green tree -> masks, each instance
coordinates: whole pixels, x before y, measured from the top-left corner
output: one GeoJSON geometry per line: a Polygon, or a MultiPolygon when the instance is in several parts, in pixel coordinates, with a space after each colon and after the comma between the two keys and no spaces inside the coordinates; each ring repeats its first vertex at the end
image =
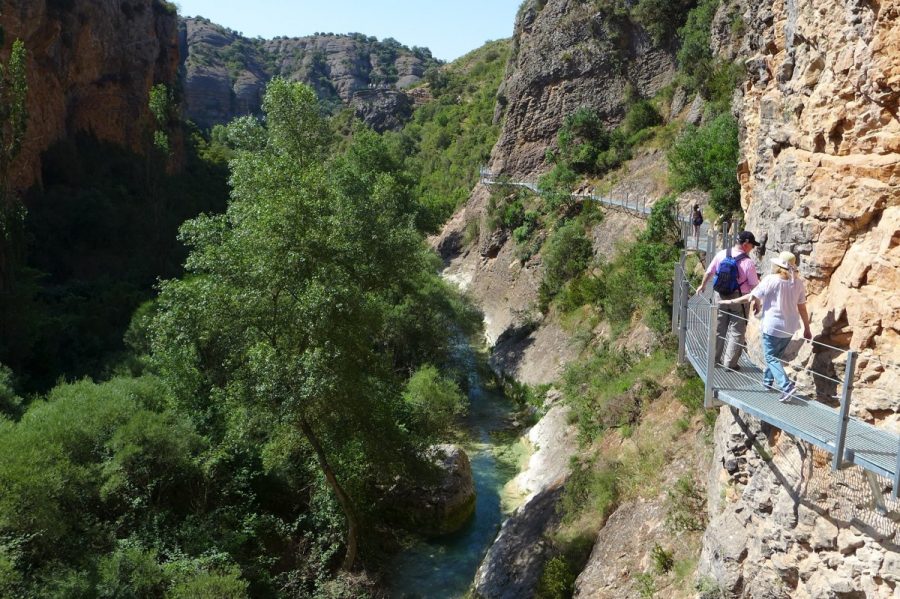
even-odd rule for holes
{"type": "Polygon", "coordinates": [[[673,145],[668,154],[671,184],[679,191],[695,188],[703,189],[710,192],[710,204],[718,214],[730,214],[740,209],[740,189],[737,177],[737,168],[739,156],[737,121],[729,113],[724,113],[699,128],[689,126],[673,145]]]}
{"type": "Polygon", "coordinates": [[[407,383],[403,398],[410,411],[412,420],[418,429],[428,434],[435,435],[446,432],[457,418],[466,412],[466,399],[455,382],[441,376],[437,368],[432,365],[425,365],[416,372],[407,383]]]}
{"type": "Polygon", "coordinates": [[[216,437],[229,427],[228,412],[254,414],[278,428],[291,427],[308,445],[345,518],[347,529],[343,569],[351,569],[356,559],[361,522],[358,500],[371,478],[391,472],[402,460],[407,443],[398,424],[401,411],[390,329],[390,307],[404,303],[429,267],[421,240],[413,225],[413,202],[382,142],[374,134],[361,132],[346,153],[326,160],[330,140],[311,88],[277,78],[270,83],[265,98],[265,144],[249,150],[239,150],[232,162],[232,199],[224,216],[196,218],[182,227],[182,237],[191,249],[186,265],[187,278],[162,283],[153,346],[158,366],[175,390],[179,403],[216,437]]]}
{"type": "Polygon", "coordinates": [[[26,101],[27,91],[26,68],[26,51],[22,40],[16,40],[13,44],[9,60],[6,66],[0,63],[0,292],[6,292],[11,284],[12,272],[16,256],[20,254],[19,239],[24,210],[11,192],[10,170],[13,162],[20,153],[27,128],[28,112],[26,101]]]}

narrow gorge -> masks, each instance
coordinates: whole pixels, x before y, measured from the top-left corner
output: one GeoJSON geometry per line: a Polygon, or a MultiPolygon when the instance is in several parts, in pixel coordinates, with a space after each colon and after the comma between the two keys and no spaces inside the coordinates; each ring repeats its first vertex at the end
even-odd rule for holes
{"type": "MultiPolygon", "coordinates": [[[[900,594],[900,503],[894,481],[858,466],[851,447],[840,470],[832,468],[836,442],[819,446],[715,398],[679,346],[678,284],[697,288],[716,243],[685,241],[698,231],[750,230],[761,245],[750,256],[762,277],[782,251],[794,254],[806,289],[813,344],[794,339],[783,356],[798,387],[839,416],[841,398],[852,397],[846,416],[897,439],[900,424],[900,0],[523,0],[508,39],[494,40],[446,64],[427,49],[364,33],[297,32],[297,36],[253,37],[162,0],[0,0],[0,474],[0,598],[36,597],[484,599],[719,598],[892,598],[900,594]],[[685,217],[696,205],[704,221],[693,234],[685,217]]],[[[749,316],[746,355],[762,365],[761,324],[749,316]]]]}

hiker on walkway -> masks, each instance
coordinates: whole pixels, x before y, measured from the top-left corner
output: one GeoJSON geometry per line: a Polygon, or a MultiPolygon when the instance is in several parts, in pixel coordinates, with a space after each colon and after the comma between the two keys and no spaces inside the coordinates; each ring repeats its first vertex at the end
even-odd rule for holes
{"type": "Polygon", "coordinates": [[[691,222],[693,229],[694,247],[699,249],[699,244],[700,230],[703,223],[704,222],[702,213],[698,204],[694,204],[691,213],[691,222]]]}
{"type": "MultiPolygon", "coordinates": [[[[713,288],[719,295],[720,300],[732,300],[749,293],[760,282],[755,265],[749,255],[752,250],[760,245],[752,232],[743,231],[738,234],[736,246],[718,252],[710,263],[697,292],[703,293],[709,279],[714,278],[713,288]]],[[[717,365],[723,365],[732,370],[739,370],[738,364],[742,349],[746,344],[746,329],[749,314],[744,304],[734,305],[727,304],[719,312],[715,359],[717,365]]]]}
{"type": "Polygon", "coordinates": [[[796,258],[791,252],[783,252],[776,258],[772,259],[773,273],[767,276],[749,293],[739,298],[722,301],[719,305],[734,305],[752,300],[755,313],[762,309],[762,347],[766,365],[763,384],[770,389],[775,382],[782,391],[781,402],[788,402],[796,390],[795,383],[789,379],[784,369],[781,358],[793,335],[803,321],[803,338],[808,340],[812,338],[808,313],[806,307],[806,295],[804,281],[796,274],[796,258]]]}

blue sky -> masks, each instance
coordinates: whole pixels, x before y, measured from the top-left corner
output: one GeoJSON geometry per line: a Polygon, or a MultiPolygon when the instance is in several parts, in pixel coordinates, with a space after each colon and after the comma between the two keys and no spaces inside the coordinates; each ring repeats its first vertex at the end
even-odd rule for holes
{"type": "Polygon", "coordinates": [[[347,33],[358,32],[382,38],[391,37],[408,46],[428,46],[436,58],[452,60],[482,45],[485,41],[511,37],[515,15],[522,0],[293,0],[174,0],[182,16],[202,16],[251,37],[301,36],[319,32],[347,33]]]}

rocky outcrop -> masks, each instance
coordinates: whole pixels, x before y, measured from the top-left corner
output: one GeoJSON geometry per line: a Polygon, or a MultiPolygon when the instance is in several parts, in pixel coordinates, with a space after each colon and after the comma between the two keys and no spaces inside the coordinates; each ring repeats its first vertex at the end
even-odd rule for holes
{"type": "Polygon", "coordinates": [[[454,445],[445,444],[430,447],[427,457],[439,470],[439,476],[433,484],[419,485],[410,488],[400,485],[391,496],[391,501],[402,525],[415,530],[419,534],[437,536],[451,533],[460,529],[474,514],[476,495],[472,470],[468,456],[464,450],[454,445]]]}
{"type": "MultiPolygon", "coordinates": [[[[900,1],[860,2],[777,0],[771,3],[743,2],[742,15],[748,33],[739,53],[748,71],[735,111],[741,123],[741,161],[739,172],[747,224],[765,243],[766,257],[788,249],[800,256],[800,269],[807,283],[813,332],[817,341],[860,351],[850,413],[887,428],[900,431],[900,405],[896,402],[900,373],[896,358],[900,349],[900,124],[897,110],[900,90],[900,1]]],[[[716,429],[716,456],[709,480],[710,521],[699,570],[731,597],[896,597],[900,527],[874,507],[874,492],[887,502],[888,514],[898,512],[900,505],[889,500],[883,481],[873,490],[857,467],[831,473],[829,456],[782,433],[761,434],[761,427],[753,421],[739,422],[724,409],[716,429]]],[[[844,356],[803,345],[788,355],[832,378],[843,378],[844,356]]],[[[833,382],[800,374],[799,381],[826,401],[840,392],[833,382]]]]}
{"type": "Polygon", "coordinates": [[[726,597],[809,598],[863,597],[874,598],[895,597],[900,581],[900,526],[888,516],[900,508],[899,502],[887,500],[888,514],[877,511],[871,489],[857,468],[832,473],[825,467],[831,456],[769,428],[766,435],[758,422],[748,416],[737,416],[728,408],[722,408],[715,430],[715,454],[708,487],[708,501],[712,518],[705,534],[699,569],[701,576],[713,580],[726,597]]]}
{"type": "Polygon", "coordinates": [[[565,117],[581,107],[591,107],[610,125],[618,124],[625,114],[627,96],[631,92],[648,98],[671,82],[675,73],[675,61],[672,51],[654,46],[649,36],[640,28],[629,23],[617,25],[602,11],[598,11],[594,3],[578,3],[567,0],[526,1],[520,10],[515,24],[513,53],[509,63],[507,76],[498,93],[497,119],[504,115],[506,119],[500,139],[493,151],[491,161],[493,170],[515,176],[530,175],[543,169],[546,149],[555,144],[555,136],[565,117]]]}
{"type": "MultiPolygon", "coordinates": [[[[900,382],[900,369],[883,363],[900,355],[900,202],[900,26],[900,0],[873,2],[779,0],[772,3],[748,3],[744,16],[749,31],[743,52],[749,72],[738,111],[742,126],[740,176],[748,226],[762,235],[769,256],[786,249],[797,253],[810,296],[813,331],[819,341],[860,351],[857,378],[853,414],[900,430],[900,410],[895,397],[900,382]]],[[[807,348],[800,357],[810,364],[815,360],[807,348]]],[[[819,383],[823,396],[836,394],[819,383]]],[[[843,364],[836,363],[833,371],[840,374],[843,364]]]]}
{"type": "Polygon", "coordinates": [[[515,511],[504,523],[497,538],[485,557],[477,572],[474,587],[474,595],[480,599],[518,599],[532,596],[539,580],[545,562],[553,548],[545,535],[560,522],[556,506],[562,491],[561,485],[544,489],[515,511]]]}
{"type": "Polygon", "coordinates": [[[411,116],[413,111],[413,100],[406,94],[400,91],[375,89],[371,90],[359,90],[354,93],[350,103],[357,117],[366,123],[379,133],[389,130],[399,130],[411,116]]]}
{"type": "Polygon", "coordinates": [[[56,2],[48,0],[1,0],[0,5],[0,25],[5,35],[0,60],[7,61],[12,40],[23,39],[28,56],[27,69],[29,119],[26,140],[12,173],[14,187],[21,190],[40,180],[40,154],[55,142],[79,132],[141,152],[146,148],[151,120],[148,104],[149,93],[153,84],[162,83],[175,87],[178,66],[177,21],[174,6],[162,0],[142,0],[74,2],[56,2]]]}
{"type": "Polygon", "coordinates": [[[185,108],[187,117],[203,127],[227,122],[236,116],[259,113],[265,85],[274,75],[305,82],[314,87],[323,103],[329,106],[349,105],[358,92],[369,91],[352,104],[359,114],[372,119],[369,123],[380,130],[397,127],[397,123],[409,117],[411,101],[398,91],[419,83],[427,68],[438,64],[427,49],[410,49],[389,38],[382,41],[360,34],[341,35],[327,34],[293,38],[281,37],[270,40],[250,39],[201,17],[183,19],[180,26],[185,86],[185,108]]]}
{"type": "Polygon", "coordinates": [[[569,422],[571,408],[555,403],[534,427],[530,429],[525,437],[528,443],[534,450],[525,469],[516,476],[511,483],[518,492],[530,498],[544,490],[558,484],[567,478],[571,467],[571,458],[576,452],[578,447],[576,426],[569,422]]]}

